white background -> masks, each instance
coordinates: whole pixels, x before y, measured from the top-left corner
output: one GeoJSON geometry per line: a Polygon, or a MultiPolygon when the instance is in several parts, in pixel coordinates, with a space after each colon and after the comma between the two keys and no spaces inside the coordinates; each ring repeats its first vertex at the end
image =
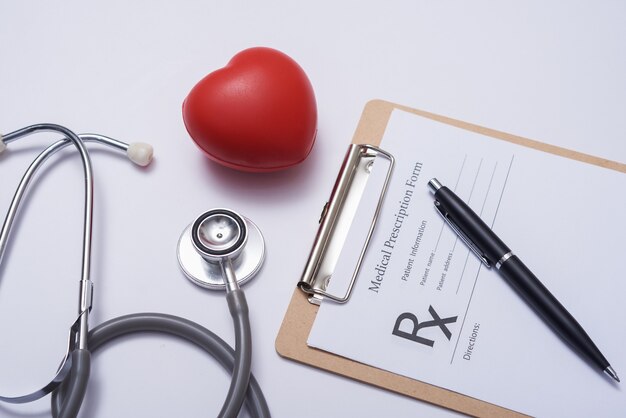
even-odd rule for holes
{"type": "MultiPolygon", "coordinates": [[[[313,239],[319,215],[365,102],[376,97],[622,162],[626,160],[626,4],[616,1],[594,2],[419,2],[288,2],[110,1],[95,5],[42,1],[0,3],[0,132],[8,132],[34,122],[61,123],[78,132],[97,132],[124,140],[152,142],[158,155],[151,169],[139,170],[111,152],[93,152],[96,188],[93,277],[96,287],[92,325],[128,312],[155,311],[180,315],[201,323],[232,343],[231,322],[223,295],[199,289],[182,277],[175,258],[176,241],[182,229],[206,208],[228,206],[255,220],[266,236],[268,256],[260,276],[246,287],[254,329],[254,368],[275,417],[310,416],[454,416],[450,412],[281,359],[274,351],[274,340],[313,239]],[[181,103],[192,86],[204,75],[224,65],[237,51],[254,46],[272,46],[290,55],[305,69],[315,89],[319,113],[317,142],[310,157],[298,167],[274,174],[251,175],[222,168],[206,160],[188,137],[181,120],[181,103]]],[[[74,153],[53,161],[24,207],[0,272],[0,393],[9,395],[32,390],[53,373],[64,350],[66,331],[76,312],[82,208],[80,164],[74,153]]],[[[92,379],[81,417],[142,416],[215,416],[228,387],[228,376],[202,352],[171,338],[141,336],[116,343],[94,356],[92,379]]],[[[42,135],[9,145],[11,150],[0,157],[0,208],[6,208],[23,170],[52,136],[42,135]]],[[[48,399],[28,406],[0,406],[1,417],[49,417],[48,399]]]]}

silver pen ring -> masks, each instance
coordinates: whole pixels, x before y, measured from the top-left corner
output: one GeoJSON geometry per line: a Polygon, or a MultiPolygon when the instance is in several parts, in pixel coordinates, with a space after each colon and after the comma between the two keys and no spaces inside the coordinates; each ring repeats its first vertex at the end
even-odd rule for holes
{"type": "Polygon", "coordinates": [[[499,270],[504,262],[505,262],[511,257],[514,255],[512,251],[510,251],[502,256],[498,262],[496,264],[496,268],[499,270]]]}

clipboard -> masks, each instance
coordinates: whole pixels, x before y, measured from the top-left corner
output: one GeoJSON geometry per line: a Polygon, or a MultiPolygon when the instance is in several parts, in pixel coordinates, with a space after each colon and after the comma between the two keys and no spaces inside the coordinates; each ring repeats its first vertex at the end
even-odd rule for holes
{"type": "MultiPolygon", "coordinates": [[[[324,283],[317,285],[306,279],[299,282],[292,297],[277,337],[275,347],[280,356],[384,389],[472,416],[481,417],[525,417],[521,413],[449,390],[390,372],[308,346],[307,340],[317,314],[321,297],[331,296],[324,293],[324,283]]],[[[350,173],[350,167],[357,167],[359,149],[363,152],[372,151],[371,158],[384,151],[378,149],[393,110],[398,109],[426,118],[501,140],[613,170],[626,173],[626,164],[596,157],[548,144],[494,130],[442,116],[381,100],[373,100],[366,104],[352,141],[352,145],[341,170],[330,199],[323,208],[320,220],[321,226],[303,277],[311,276],[310,266],[320,260],[312,260],[320,255],[315,253],[316,247],[328,232],[322,230],[334,203],[345,198],[346,183],[346,172],[350,173]]],[[[337,296],[336,301],[345,302],[351,290],[351,284],[344,298],[337,296]]],[[[387,180],[380,195],[383,201],[387,180]]],[[[393,157],[391,157],[388,178],[393,164],[393,157]]],[[[351,283],[358,274],[358,264],[351,283]]],[[[376,219],[376,213],[372,223],[373,229],[376,219]]],[[[367,247],[367,243],[363,247],[362,256],[367,247]]]]}

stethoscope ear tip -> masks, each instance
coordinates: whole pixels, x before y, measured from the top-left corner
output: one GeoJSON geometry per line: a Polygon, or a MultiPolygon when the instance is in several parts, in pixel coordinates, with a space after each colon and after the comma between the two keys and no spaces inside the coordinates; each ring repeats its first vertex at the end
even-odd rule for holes
{"type": "Polygon", "coordinates": [[[6,149],[6,144],[4,143],[2,134],[0,134],[0,154],[2,154],[6,149]]]}
{"type": "Polygon", "coordinates": [[[128,158],[135,164],[144,167],[148,165],[152,162],[154,154],[153,147],[149,144],[140,142],[130,143],[128,147],[127,154],[128,158]]]}

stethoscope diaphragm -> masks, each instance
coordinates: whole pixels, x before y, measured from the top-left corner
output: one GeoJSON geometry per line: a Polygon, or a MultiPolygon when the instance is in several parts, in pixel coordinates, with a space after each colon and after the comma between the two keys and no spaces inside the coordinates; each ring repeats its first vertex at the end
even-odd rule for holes
{"type": "Polygon", "coordinates": [[[212,209],[202,214],[191,224],[185,228],[178,242],[177,254],[179,263],[186,277],[196,284],[203,287],[216,290],[222,290],[227,288],[221,263],[226,260],[230,260],[239,286],[245,284],[259,271],[264,260],[265,250],[265,243],[260,229],[250,220],[229,209],[212,209]]]}

